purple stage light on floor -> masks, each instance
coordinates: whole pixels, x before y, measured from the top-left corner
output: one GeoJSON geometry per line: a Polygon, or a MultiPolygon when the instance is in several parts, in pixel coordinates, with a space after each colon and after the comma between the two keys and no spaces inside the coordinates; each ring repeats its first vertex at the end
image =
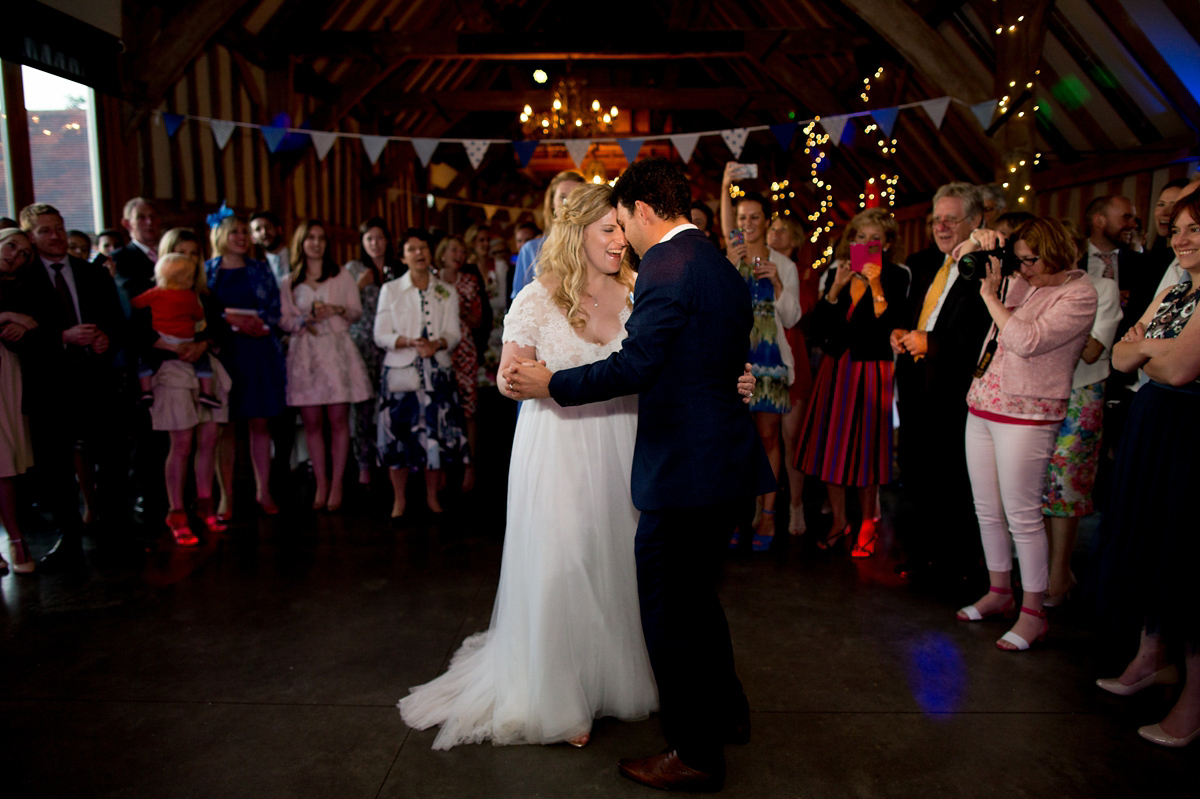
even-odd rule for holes
{"type": "Polygon", "coordinates": [[[907,676],[910,689],[916,702],[924,713],[937,715],[953,713],[961,706],[967,684],[966,665],[956,646],[949,637],[938,633],[930,633],[907,645],[907,676]]]}

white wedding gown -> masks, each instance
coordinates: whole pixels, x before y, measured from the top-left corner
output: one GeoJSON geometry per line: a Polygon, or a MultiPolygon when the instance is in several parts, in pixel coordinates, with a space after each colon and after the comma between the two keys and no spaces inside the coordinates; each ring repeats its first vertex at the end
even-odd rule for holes
{"type": "MultiPolygon", "coordinates": [[[[444,675],[415,689],[398,703],[404,722],[418,730],[441,724],[433,749],[448,749],[460,743],[545,744],[568,740],[590,731],[593,718],[612,715],[623,720],[643,719],[658,708],[657,693],[640,624],[634,551],[638,513],[631,504],[630,477],[637,422],[636,397],[625,397],[566,409],[549,399],[528,401],[521,406],[513,447],[508,495],[507,524],[500,579],[489,630],[466,638],[444,675]]],[[[505,318],[504,341],[533,347],[553,372],[600,360],[620,349],[629,310],[621,312],[622,334],[604,346],[579,339],[540,281],[535,281],[521,291],[505,318]]]]}

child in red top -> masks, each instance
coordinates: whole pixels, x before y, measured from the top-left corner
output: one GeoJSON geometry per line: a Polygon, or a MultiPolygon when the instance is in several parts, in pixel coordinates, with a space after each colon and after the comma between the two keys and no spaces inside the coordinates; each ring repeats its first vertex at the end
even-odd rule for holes
{"type": "MultiPolygon", "coordinates": [[[[181,254],[171,253],[160,259],[155,267],[156,288],[149,289],[131,300],[132,307],[137,309],[150,308],[153,328],[160,338],[172,344],[195,341],[195,336],[205,328],[205,314],[195,287],[197,268],[193,259],[181,254]]],[[[213,371],[209,357],[206,353],[192,363],[200,383],[199,403],[214,408],[221,408],[221,402],[213,395],[213,371]]],[[[139,367],[139,377],[142,390],[142,402],[153,403],[152,379],[155,372],[144,360],[139,367]]]]}

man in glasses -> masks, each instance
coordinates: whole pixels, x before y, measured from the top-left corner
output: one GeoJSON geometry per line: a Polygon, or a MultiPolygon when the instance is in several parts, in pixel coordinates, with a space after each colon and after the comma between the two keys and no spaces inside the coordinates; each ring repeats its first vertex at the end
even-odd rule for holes
{"type": "Polygon", "coordinates": [[[980,576],[978,530],[966,467],[964,437],[967,408],[965,398],[991,321],[976,283],[959,277],[955,255],[959,246],[984,222],[983,196],[978,186],[957,182],[942,186],[934,196],[933,237],[941,260],[934,269],[915,267],[908,328],[893,331],[890,344],[897,355],[897,389],[900,418],[900,465],[905,491],[898,527],[908,558],[897,570],[914,577],[935,577],[969,593],[970,579],[980,576]]]}

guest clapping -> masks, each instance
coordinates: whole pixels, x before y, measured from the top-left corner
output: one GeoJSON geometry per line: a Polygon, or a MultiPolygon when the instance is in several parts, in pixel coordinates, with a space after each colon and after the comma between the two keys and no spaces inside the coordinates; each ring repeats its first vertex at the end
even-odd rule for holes
{"type": "Polygon", "coordinates": [[[363,360],[349,333],[349,326],[363,315],[357,282],[349,271],[340,268],[330,252],[324,225],[312,219],[297,227],[291,244],[292,272],[281,284],[282,327],[292,333],[286,358],[288,405],[300,408],[305,429],[308,451],[316,483],[313,509],[335,511],[341,508],[345,467],[349,456],[349,404],[366,401],[373,393],[363,360]],[[326,463],[325,421],[329,420],[329,467],[326,463]]]}
{"type": "Polygon", "coordinates": [[[904,299],[909,285],[908,273],[885,257],[895,241],[898,226],[890,213],[872,208],[855,216],[844,233],[836,269],[824,300],[812,313],[812,331],[826,355],[817,374],[813,398],[802,423],[798,467],[803,473],[815,475],[826,482],[833,515],[832,529],[818,547],[828,549],[850,532],[845,508],[845,486],[857,487],[862,517],[852,556],[862,558],[874,555],[877,537],[875,522],[878,485],[892,482],[892,433],[893,363],[889,335],[902,319],[904,299]],[[850,257],[850,245],[863,245],[865,258],[856,272],[850,257]]]}
{"type": "MultiPolygon", "coordinates": [[[[230,400],[233,420],[246,420],[249,431],[249,450],[257,488],[257,500],[265,514],[274,515],[279,511],[270,493],[269,478],[271,447],[268,420],[282,412],[285,406],[286,373],[281,342],[277,328],[281,318],[279,286],[267,263],[250,258],[251,244],[249,229],[244,219],[232,215],[220,221],[210,232],[214,257],[205,263],[210,291],[225,308],[224,315],[234,334],[224,360],[233,382],[230,400]]],[[[235,450],[233,426],[228,426],[223,433],[219,451],[221,463],[218,473],[222,480],[231,473],[235,450]]],[[[222,484],[222,516],[230,516],[232,509],[232,485],[222,484]]]]}
{"type": "Polygon", "coordinates": [[[402,258],[409,271],[399,279],[388,282],[381,289],[374,331],[377,345],[385,351],[378,447],[384,464],[389,467],[394,493],[392,519],[403,517],[406,507],[406,488],[409,471],[425,470],[426,503],[435,514],[444,511],[437,496],[443,468],[467,461],[465,437],[451,367],[450,351],[460,342],[461,334],[457,292],[431,273],[432,257],[426,232],[411,228],[401,238],[402,258]]]}
{"type": "MultiPolygon", "coordinates": [[[[1076,248],[1060,224],[1049,218],[1023,224],[1014,235],[1015,264],[988,257],[978,290],[994,322],[966,399],[969,411],[965,437],[968,469],[989,573],[990,593],[958,612],[958,619],[976,621],[1012,608],[1011,564],[1014,541],[1021,566],[1023,598],[1017,624],[995,644],[1004,651],[1026,650],[1049,629],[1042,606],[1048,583],[1048,546],[1040,512],[1046,470],[1061,421],[1066,415],[1074,368],[1082,352],[1096,315],[1097,293],[1083,271],[1072,268],[1076,248]]],[[[1004,239],[998,232],[980,229],[973,232],[958,254],[992,250],[1004,239]]]]}

